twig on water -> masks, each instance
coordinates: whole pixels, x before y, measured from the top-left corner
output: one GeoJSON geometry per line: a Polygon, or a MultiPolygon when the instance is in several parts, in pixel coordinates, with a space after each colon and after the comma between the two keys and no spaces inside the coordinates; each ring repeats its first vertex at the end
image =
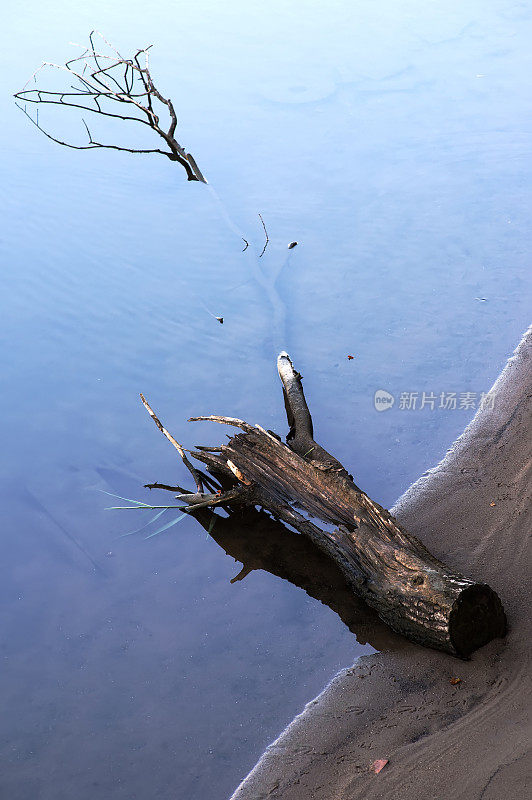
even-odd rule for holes
{"type": "Polygon", "coordinates": [[[163,425],[145,398],[142,393],[140,395],[141,401],[156,425],[159,429],[172,445],[176,448],[180,455],[184,464],[191,474],[196,484],[197,490],[199,492],[203,492],[203,482],[198,472],[186,456],[185,451],[181,444],[171,435],[163,425]]]}
{"type": "Polygon", "coordinates": [[[174,492],[181,492],[181,493],[186,491],[184,488],[177,485],[173,486],[157,482],[152,483],[144,485],[144,488],[153,489],[161,489],[174,492]]]}
{"type": "Polygon", "coordinates": [[[262,215],[259,212],[258,215],[261,221],[264,231],[266,239],[263,249],[259,257],[263,256],[269,242],[269,239],[267,231],[262,215]]]}

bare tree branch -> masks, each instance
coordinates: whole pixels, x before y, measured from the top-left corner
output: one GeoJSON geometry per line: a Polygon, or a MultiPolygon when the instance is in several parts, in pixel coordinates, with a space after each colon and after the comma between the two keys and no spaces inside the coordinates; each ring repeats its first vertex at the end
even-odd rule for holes
{"type": "Polygon", "coordinates": [[[69,60],[63,65],[44,61],[23,88],[14,95],[18,101],[17,105],[36,127],[47,137],[60,145],[80,150],[101,148],[119,150],[132,153],[159,153],[182,165],[190,181],[207,182],[193,157],[175,139],[178,120],[172,101],[164,96],[155,85],[150,72],[148,47],[139,49],[131,58],[124,58],[98,31],[92,31],[89,35],[90,44],[81,54],[69,60]],[[165,142],[166,149],[155,148],[145,149],[104,143],[94,139],[83,119],[89,138],[89,144],[79,145],[59,138],[43,128],[39,121],[38,109],[40,105],[57,105],[80,109],[99,115],[148,126],[165,142]],[[67,72],[69,91],[53,91],[38,87],[27,88],[30,81],[37,83],[37,75],[46,68],[67,72]],[[95,44],[97,35],[111,53],[98,50],[95,44]],[[27,103],[38,104],[35,117],[28,112],[27,103]],[[167,121],[163,124],[160,117],[163,112],[167,115],[167,121]],[[155,110],[158,103],[162,108],[160,114],[155,110]],[[130,108],[130,113],[125,112],[124,104],[130,108]],[[125,113],[119,110],[121,105],[125,113]]]}
{"type": "Polygon", "coordinates": [[[187,457],[184,449],[180,443],[172,436],[163,425],[141,392],[140,396],[142,403],[158,428],[168,440],[178,451],[184,464],[191,474],[195,481],[198,492],[203,493],[203,483],[202,478],[195,467],[191,463],[187,457]]]}

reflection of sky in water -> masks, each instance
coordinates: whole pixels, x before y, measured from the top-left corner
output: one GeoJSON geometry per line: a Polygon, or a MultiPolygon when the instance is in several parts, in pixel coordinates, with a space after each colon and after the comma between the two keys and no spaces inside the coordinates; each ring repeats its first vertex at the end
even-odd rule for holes
{"type": "MultiPolygon", "coordinates": [[[[258,4],[178,3],[93,3],[77,10],[54,0],[42,5],[28,1],[5,13],[3,187],[3,306],[0,326],[4,356],[4,469],[2,602],[5,711],[2,724],[3,792],[17,798],[173,796],[187,798],[224,797],[252,764],[262,748],[340,666],[350,663],[362,649],[333,613],[287,583],[259,571],[230,586],[240,568],[189,519],[154,540],[112,540],[137,522],[103,512],[103,489],[138,498],[145,480],[183,481],[185,474],[137,401],[142,390],[176,436],[187,444],[220,442],[222,430],[186,425],[192,413],[225,412],[284,431],[274,356],[280,345],[289,350],[303,374],[319,440],[353,470],[360,485],[387,505],[441,454],[471,416],[471,411],[373,411],[373,391],[487,391],[527,323],[530,186],[530,10],[519,2],[424,4],[418,2],[258,4]],[[95,25],[124,49],[153,42],[152,70],[179,110],[181,139],[207,175],[211,187],[185,183],[181,169],[162,158],[67,151],[38,136],[8,98],[42,59],[70,57],[69,40],[81,41],[95,25]],[[64,531],[75,537],[103,567],[97,575],[64,531]],[[263,240],[258,211],[269,226],[270,246],[259,261],[263,240]],[[226,318],[221,327],[204,308],[226,318]],[[243,254],[240,230],[252,244],[243,254]]],[[[62,130],[59,113],[47,117],[62,130]]]]}

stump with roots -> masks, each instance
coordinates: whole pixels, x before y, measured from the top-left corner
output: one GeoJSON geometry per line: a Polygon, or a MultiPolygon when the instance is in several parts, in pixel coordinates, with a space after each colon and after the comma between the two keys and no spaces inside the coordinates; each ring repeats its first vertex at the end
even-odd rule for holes
{"type": "Polygon", "coordinates": [[[301,379],[287,353],[281,353],[278,359],[278,370],[282,383],[289,430],[285,445],[275,433],[234,418],[218,416],[193,417],[191,421],[208,420],[235,427],[242,430],[222,446],[189,451],[191,455],[206,466],[209,475],[192,465],[182,447],[164,428],[143,396],[143,403],[160,429],[178,450],[196,483],[196,492],[188,493],[178,487],[148,483],[149,487],[182,492],[178,496],[190,514],[220,506],[230,513],[239,506],[262,507],[276,519],[304,534],[338,566],[353,592],[375,610],[380,618],[396,632],[421,645],[438,649],[462,658],[468,658],[473,651],[506,632],[506,618],[500,599],[488,585],[476,582],[453,571],[433,556],[417,538],[407,532],[388,511],[372,500],[355,484],[352,477],[339,461],[315,442],[311,416],[304,396],[301,379]]]}

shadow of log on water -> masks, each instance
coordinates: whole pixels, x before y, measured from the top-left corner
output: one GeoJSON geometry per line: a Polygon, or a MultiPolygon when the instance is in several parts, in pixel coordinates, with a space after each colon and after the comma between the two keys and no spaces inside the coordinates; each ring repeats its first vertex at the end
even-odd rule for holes
{"type": "Polygon", "coordinates": [[[364,601],[354,595],[338,566],[306,537],[290,529],[280,522],[273,519],[265,512],[246,507],[232,512],[228,517],[222,517],[207,509],[198,510],[192,514],[202,526],[225,552],[243,565],[239,573],[232,579],[232,583],[242,580],[253,570],[263,570],[290,582],[333,610],[361,644],[369,644],[377,650],[395,650],[408,646],[403,638],[393,633],[364,601]]]}

